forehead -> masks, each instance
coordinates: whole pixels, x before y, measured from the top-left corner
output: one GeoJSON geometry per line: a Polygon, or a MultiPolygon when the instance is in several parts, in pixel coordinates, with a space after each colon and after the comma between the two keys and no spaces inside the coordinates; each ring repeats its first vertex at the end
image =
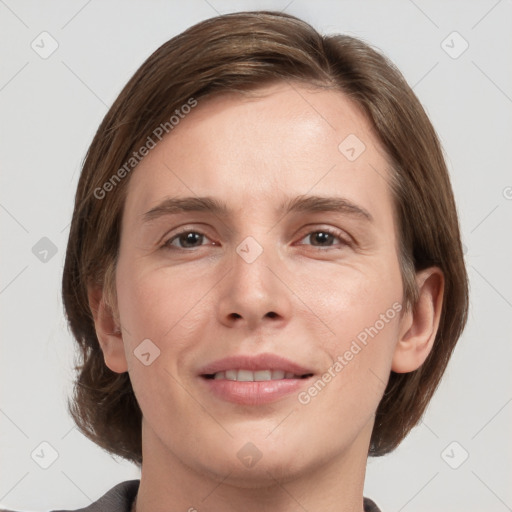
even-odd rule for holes
{"type": "Polygon", "coordinates": [[[286,192],[290,195],[312,192],[357,196],[368,203],[378,195],[387,195],[387,158],[375,136],[371,124],[358,106],[339,90],[314,88],[295,83],[278,83],[245,93],[221,93],[208,98],[199,98],[197,106],[188,114],[183,116],[173,130],[159,142],[133,171],[128,188],[126,210],[141,215],[167,196],[217,196],[235,209],[246,211],[260,199],[267,201],[286,192]]]}

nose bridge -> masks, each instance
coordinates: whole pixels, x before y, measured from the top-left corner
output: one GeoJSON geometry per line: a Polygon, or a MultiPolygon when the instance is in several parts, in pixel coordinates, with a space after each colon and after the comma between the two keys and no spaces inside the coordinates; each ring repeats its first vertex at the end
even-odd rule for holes
{"type": "Polygon", "coordinates": [[[252,327],[267,318],[286,317],[289,312],[289,299],[286,295],[286,288],[275,275],[279,273],[279,258],[277,254],[277,247],[273,247],[263,235],[246,236],[236,247],[232,259],[232,267],[227,278],[226,284],[222,290],[219,305],[220,321],[225,322],[231,322],[235,319],[252,327]]]}
{"type": "Polygon", "coordinates": [[[235,288],[243,292],[245,301],[264,300],[275,285],[273,281],[275,278],[269,268],[276,259],[272,253],[276,248],[272,247],[267,239],[263,240],[263,237],[257,235],[258,239],[253,236],[248,236],[236,247],[233,259],[233,270],[232,272],[235,288]]]}

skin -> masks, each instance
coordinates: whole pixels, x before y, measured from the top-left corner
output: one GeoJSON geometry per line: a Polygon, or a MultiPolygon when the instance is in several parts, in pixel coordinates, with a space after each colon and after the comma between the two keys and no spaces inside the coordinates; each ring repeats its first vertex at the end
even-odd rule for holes
{"type": "Polygon", "coordinates": [[[409,372],[419,368],[431,350],[440,318],[443,287],[443,273],[435,266],[416,274],[421,297],[415,307],[394,317],[307,405],[299,403],[296,392],[272,404],[253,406],[236,405],[211,395],[197,376],[201,366],[228,355],[270,352],[289,358],[321,377],[364,328],[371,326],[395,303],[403,303],[395,221],[386,157],[363,113],[343,93],[283,83],[262,87],[251,97],[227,94],[199,100],[198,106],[141,162],[130,178],[123,219],[119,259],[116,271],[117,304],[112,315],[105,305],[103,290],[90,288],[90,301],[107,366],[115,372],[128,372],[143,414],[143,464],[136,511],[186,511],[193,507],[201,512],[319,510],[361,512],[366,460],[375,413],[391,371],[409,372]],[[343,212],[294,212],[284,216],[276,211],[285,199],[307,194],[344,197],[372,214],[373,222],[343,212]],[[231,211],[224,217],[205,212],[186,212],[162,217],[144,224],[143,214],[170,196],[212,196],[226,203],[231,211]],[[367,147],[355,161],[349,161],[337,146],[350,134],[355,134],[367,147]],[[254,238],[264,250],[254,262],[248,264],[235,250],[248,235],[254,238]],[[150,338],[161,353],[148,367],[132,354],[142,340],[150,338]],[[261,459],[250,469],[242,464],[236,453],[249,441],[261,452],[261,459]],[[199,234],[188,247],[176,237],[180,227],[199,234]],[[336,231],[334,237],[314,235],[326,227],[336,231]]]}

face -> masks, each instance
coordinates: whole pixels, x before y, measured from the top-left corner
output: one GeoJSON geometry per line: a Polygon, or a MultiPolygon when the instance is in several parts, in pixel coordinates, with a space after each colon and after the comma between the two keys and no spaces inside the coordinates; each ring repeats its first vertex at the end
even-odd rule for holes
{"type": "Polygon", "coordinates": [[[123,347],[122,361],[110,359],[111,368],[128,371],[143,414],[144,457],[167,463],[183,464],[201,473],[250,485],[277,475],[284,479],[366,454],[376,411],[387,381],[403,320],[400,311],[403,299],[393,208],[386,158],[363,114],[340,92],[279,84],[259,89],[257,96],[224,95],[202,100],[143,160],[130,178],[123,217],[119,260],[116,272],[118,307],[123,347]]]}

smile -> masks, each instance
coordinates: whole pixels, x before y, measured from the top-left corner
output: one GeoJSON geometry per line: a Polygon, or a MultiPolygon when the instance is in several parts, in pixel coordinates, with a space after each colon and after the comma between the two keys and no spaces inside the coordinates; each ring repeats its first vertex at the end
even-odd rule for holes
{"type": "Polygon", "coordinates": [[[226,380],[242,382],[265,381],[288,379],[301,379],[309,376],[312,374],[299,375],[292,372],[287,372],[283,370],[264,370],[254,371],[243,369],[229,369],[231,370],[221,371],[214,374],[205,375],[204,378],[219,380],[226,380]]]}
{"type": "Polygon", "coordinates": [[[235,404],[256,406],[274,402],[300,392],[302,388],[308,385],[309,378],[314,375],[314,370],[282,356],[266,352],[258,354],[236,354],[211,362],[199,369],[198,374],[201,384],[210,397],[235,404]]]}

